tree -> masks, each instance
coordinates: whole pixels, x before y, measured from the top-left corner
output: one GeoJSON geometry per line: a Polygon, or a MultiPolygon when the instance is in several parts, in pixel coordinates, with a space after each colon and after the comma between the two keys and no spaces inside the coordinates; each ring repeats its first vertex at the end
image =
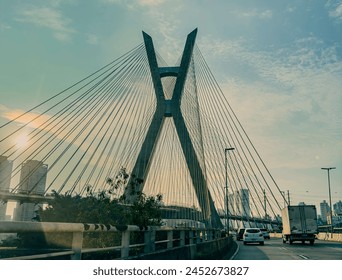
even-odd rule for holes
{"type": "Polygon", "coordinates": [[[104,191],[96,193],[89,193],[84,197],[78,195],[64,194],[59,194],[55,192],[52,194],[54,198],[46,209],[39,211],[40,221],[47,222],[58,222],[81,223],[93,223],[117,225],[130,223],[127,218],[129,215],[129,209],[120,203],[117,199],[111,200],[109,195],[104,191]]]}
{"type": "MultiPolygon", "coordinates": [[[[116,193],[123,190],[127,186],[129,176],[124,168],[121,168],[117,175],[113,178],[107,178],[106,181],[109,186],[109,190],[102,190],[98,192],[94,192],[91,186],[86,186],[86,195],[82,196],[78,194],[73,195],[69,193],[64,194],[60,194],[54,191],[52,193],[53,199],[46,209],[40,209],[37,216],[41,222],[60,222],[73,223],[96,224],[113,225],[118,227],[126,225],[136,225],[142,228],[151,225],[157,226],[161,225],[161,210],[162,196],[159,194],[155,196],[147,196],[143,193],[137,194],[135,202],[130,205],[126,204],[124,195],[113,197],[116,193]]],[[[45,247],[49,244],[59,247],[70,247],[71,241],[71,234],[50,234],[43,236],[28,234],[20,234],[21,246],[25,247],[34,245],[34,247],[40,246],[45,247]]],[[[113,240],[115,240],[114,234],[92,233],[87,233],[84,237],[84,245],[90,247],[100,247],[113,246],[113,240]]],[[[144,181],[133,176],[130,184],[142,184],[144,181]]]]}
{"type": "Polygon", "coordinates": [[[136,199],[132,205],[129,206],[124,195],[118,196],[117,193],[123,193],[124,188],[128,187],[135,189],[137,185],[143,184],[143,180],[127,173],[126,169],[122,167],[114,178],[107,177],[106,182],[110,189],[93,192],[91,185],[86,186],[86,196],[83,197],[78,194],[74,195],[67,193],[63,195],[53,191],[52,195],[54,198],[46,209],[39,211],[40,221],[59,222],[86,223],[95,223],[117,225],[126,225],[131,224],[140,226],[157,225],[161,225],[161,213],[160,209],[162,201],[162,195],[151,196],[147,196],[143,193],[136,193],[136,199]]]}
{"type": "Polygon", "coordinates": [[[160,209],[162,200],[162,196],[158,195],[155,197],[151,197],[153,196],[148,197],[142,193],[137,198],[133,204],[130,210],[131,220],[130,220],[132,224],[141,226],[145,227],[149,225],[155,225],[157,226],[161,225],[161,218],[162,218],[160,209]]]}

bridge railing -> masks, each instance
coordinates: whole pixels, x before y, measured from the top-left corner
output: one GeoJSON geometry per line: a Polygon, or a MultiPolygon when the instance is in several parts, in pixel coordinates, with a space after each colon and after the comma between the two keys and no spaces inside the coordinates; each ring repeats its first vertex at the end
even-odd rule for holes
{"type": "Polygon", "coordinates": [[[57,258],[78,260],[82,259],[86,255],[92,259],[96,259],[96,255],[92,257],[91,255],[106,252],[107,258],[120,259],[128,259],[138,255],[141,255],[188,245],[196,244],[221,238],[221,230],[215,229],[181,228],[159,227],[151,227],[141,228],[135,225],[121,226],[117,226],[98,224],[64,223],[38,222],[26,222],[0,221],[0,233],[39,233],[50,237],[56,234],[69,234],[71,245],[67,248],[50,248],[40,251],[33,248],[0,248],[0,259],[42,259],[57,258]],[[84,243],[85,236],[93,235],[94,240],[99,236],[93,233],[104,235],[112,235],[113,243],[109,246],[103,246],[92,248],[87,247],[84,243]],[[36,252],[33,254],[23,254],[23,251],[30,252],[36,252]]]}

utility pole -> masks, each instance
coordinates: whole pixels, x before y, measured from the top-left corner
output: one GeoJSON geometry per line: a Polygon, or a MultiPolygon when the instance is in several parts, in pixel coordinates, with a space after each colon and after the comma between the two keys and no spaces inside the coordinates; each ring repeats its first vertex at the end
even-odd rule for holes
{"type": "Polygon", "coordinates": [[[288,206],[290,206],[290,195],[289,190],[287,190],[288,198],[288,206]]]}
{"type": "Polygon", "coordinates": [[[234,150],[234,148],[226,148],[225,151],[225,188],[226,206],[226,220],[227,234],[229,237],[229,212],[228,195],[228,161],[227,156],[228,152],[234,150]]]}
{"type": "Polygon", "coordinates": [[[333,235],[333,224],[332,207],[331,195],[330,180],[330,170],[335,169],[337,168],[335,167],[330,167],[326,168],[320,168],[323,170],[327,170],[328,176],[328,182],[329,196],[330,210],[330,214],[331,230],[331,238],[333,235]]]}
{"type": "Polygon", "coordinates": [[[264,196],[264,204],[265,218],[266,220],[267,216],[266,203],[266,192],[264,188],[263,192],[264,196]]]}

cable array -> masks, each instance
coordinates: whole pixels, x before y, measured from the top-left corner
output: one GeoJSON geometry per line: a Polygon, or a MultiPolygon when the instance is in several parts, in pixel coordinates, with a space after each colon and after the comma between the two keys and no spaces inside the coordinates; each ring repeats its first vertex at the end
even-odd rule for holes
{"type": "MultiPolygon", "coordinates": [[[[260,217],[269,219],[277,216],[281,207],[278,201],[281,200],[281,193],[278,186],[237,117],[230,104],[226,96],[222,91],[205,61],[197,45],[194,54],[196,65],[196,74],[199,102],[199,107],[201,111],[201,120],[208,184],[213,197],[216,197],[216,204],[219,210],[225,209],[224,203],[228,198],[229,210],[230,216],[241,217],[245,217],[245,224],[250,225],[255,225],[255,221],[254,217],[260,217]],[[228,187],[229,193],[227,198],[225,193],[226,181],[227,176],[228,187]],[[225,148],[234,148],[234,150],[225,153],[225,148]],[[227,157],[227,166],[225,166],[225,157],[227,157]],[[227,167],[227,174],[225,170],[227,167]]],[[[237,223],[234,227],[239,227],[237,223]]]]}
{"type": "MultiPolygon", "coordinates": [[[[13,117],[0,126],[0,156],[13,162],[12,173],[3,176],[11,177],[0,180],[11,179],[11,192],[36,193],[37,186],[44,185],[43,191],[46,195],[53,190],[59,193],[77,193],[82,195],[90,191],[96,192],[109,189],[108,178],[114,178],[123,166],[128,172],[132,170],[156,109],[156,99],[145,49],[142,43],[102,68],[29,110],[13,117]],[[41,162],[47,167],[47,175],[37,178],[36,174],[41,167],[41,162]],[[26,146],[18,145],[17,138],[23,134],[26,138],[26,146]],[[23,167],[33,161],[28,172],[22,172],[23,167]]],[[[256,218],[270,219],[277,216],[280,208],[281,194],[280,190],[230,105],[226,96],[220,88],[196,44],[194,50],[181,99],[180,107],[186,128],[177,132],[174,118],[165,118],[154,153],[147,178],[144,178],[144,194],[149,195],[163,194],[163,204],[175,213],[170,216],[191,220],[201,220],[201,199],[205,200],[210,195],[218,212],[223,218],[225,214],[225,199],[228,199],[230,217],[243,217],[246,223],[255,223],[256,218]],[[199,164],[200,172],[194,176],[204,176],[209,193],[196,193],[186,160],[187,152],[180,141],[182,133],[188,133],[199,164]],[[224,154],[227,147],[234,147],[235,151],[224,154]],[[229,194],[225,192],[227,178],[229,194]],[[225,167],[225,156],[229,157],[225,167]]],[[[162,79],[165,100],[171,100],[177,77],[167,77],[162,79]]],[[[168,65],[157,52],[159,67],[168,65]]],[[[119,188],[112,196],[119,197],[124,191],[119,188]]],[[[243,222],[235,222],[234,227],[238,227],[243,222]]]]}

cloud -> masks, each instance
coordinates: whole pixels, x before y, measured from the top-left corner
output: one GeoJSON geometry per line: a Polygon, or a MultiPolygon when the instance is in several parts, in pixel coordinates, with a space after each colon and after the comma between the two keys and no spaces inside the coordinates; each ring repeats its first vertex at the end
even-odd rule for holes
{"type": "Polygon", "coordinates": [[[292,6],[288,6],[286,10],[286,12],[290,13],[294,13],[292,12],[296,11],[296,7],[292,6]]]}
{"type": "Polygon", "coordinates": [[[99,42],[98,37],[94,34],[87,34],[86,37],[86,42],[91,45],[97,45],[99,42]]]}
{"type": "Polygon", "coordinates": [[[11,29],[11,26],[7,25],[9,24],[1,23],[0,21],[0,31],[5,31],[11,29]]]}
{"type": "Polygon", "coordinates": [[[8,107],[3,104],[0,103],[0,112],[5,112],[10,110],[8,107]]]}
{"type": "Polygon", "coordinates": [[[220,78],[222,87],[242,123],[253,140],[263,151],[266,159],[275,167],[295,167],[302,168],[315,166],[319,160],[338,160],[338,153],[331,153],[330,145],[335,145],[337,150],[342,150],[342,114],[340,108],[342,101],[342,96],[338,93],[342,87],[342,63],[337,56],[336,46],[327,46],[320,40],[311,36],[296,41],[289,47],[267,51],[258,51],[247,47],[243,40],[229,41],[206,39],[209,43],[199,44],[205,48],[204,53],[216,54],[215,60],[220,59],[220,65],[225,68],[223,73],[234,73],[228,78],[220,78]]]}
{"type": "Polygon", "coordinates": [[[330,17],[335,18],[342,21],[342,3],[339,4],[333,9],[329,11],[329,15],[330,17]]]}
{"type": "Polygon", "coordinates": [[[165,0],[126,0],[102,0],[103,3],[110,4],[119,4],[124,5],[130,8],[133,8],[139,6],[157,6],[165,2],[165,0]]]}
{"type": "Polygon", "coordinates": [[[26,112],[25,111],[18,109],[10,109],[5,106],[0,104],[0,112],[2,112],[1,116],[5,119],[9,121],[14,121],[19,124],[23,125],[28,124],[29,127],[34,128],[40,128],[43,124],[45,122],[51,117],[47,115],[42,115],[32,112],[24,114],[26,112]]]}
{"type": "Polygon", "coordinates": [[[165,2],[165,0],[139,0],[137,1],[139,5],[144,6],[157,6],[165,2]]]}
{"type": "Polygon", "coordinates": [[[73,33],[76,31],[70,27],[71,20],[64,17],[60,11],[56,9],[48,7],[42,7],[37,8],[33,8],[20,11],[18,16],[17,21],[33,24],[37,26],[47,28],[53,31],[54,36],[57,40],[64,41],[70,40],[73,33]]]}
{"type": "MultiPolygon", "coordinates": [[[[184,38],[179,38],[179,31],[181,26],[182,18],[180,15],[184,10],[185,1],[176,0],[172,1],[158,0],[102,0],[103,3],[110,5],[119,5],[128,10],[134,13],[141,18],[141,24],[146,32],[152,36],[154,42],[162,42],[163,50],[162,54],[164,59],[169,63],[175,63],[175,60],[180,56],[184,42],[184,38]]],[[[159,52],[158,48],[155,49],[159,52]]]]}
{"type": "Polygon", "coordinates": [[[273,17],[273,13],[272,11],[268,9],[263,11],[261,11],[257,9],[252,9],[254,10],[239,12],[241,11],[237,11],[235,12],[239,17],[246,18],[251,18],[266,19],[270,19],[273,17]]]}
{"type": "MultiPolygon", "coordinates": [[[[73,5],[74,4],[78,4],[79,2],[79,0],[49,0],[49,4],[54,7],[58,7],[65,4],[69,4],[73,5]]],[[[47,2],[46,0],[45,2],[47,2]]]]}

